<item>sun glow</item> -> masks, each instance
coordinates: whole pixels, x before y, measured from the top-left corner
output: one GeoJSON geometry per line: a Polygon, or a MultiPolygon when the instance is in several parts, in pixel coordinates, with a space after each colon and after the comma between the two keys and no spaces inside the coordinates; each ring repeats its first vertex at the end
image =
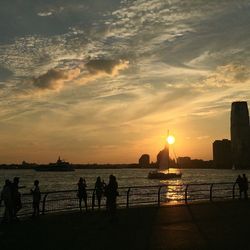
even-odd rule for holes
{"type": "Polygon", "coordinates": [[[170,145],[175,143],[175,137],[171,135],[169,135],[166,139],[167,143],[170,144],[170,145]]]}

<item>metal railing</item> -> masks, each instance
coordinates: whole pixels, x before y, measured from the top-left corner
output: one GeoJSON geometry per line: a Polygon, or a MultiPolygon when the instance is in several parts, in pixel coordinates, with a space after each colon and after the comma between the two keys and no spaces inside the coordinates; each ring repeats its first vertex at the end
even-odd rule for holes
{"type": "MultiPolygon", "coordinates": [[[[126,208],[138,206],[153,205],[161,206],[176,203],[188,204],[189,202],[206,201],[231,200],[239,197],[239,192],[238,185],[235,183],[222,182],[224,183],[196,183],[177,185],[166,185],[144,186],[140,186],[122,187],[118,189],[119,195],[117,198],[117,206],[120,208],[126,208]]],[[[40,207],[41,213],[43,214],[61,211],[72,210],[79,210],[79,200],[77,196],[77,190],[65,190],[61,191],[43,192],[40,207]]],[[[19,213],[20,216],[23,216],[32,214],[32,196],[29,192],[25,194],[22,194],[22,204],[23,206],[19,213]]],[[[93,210],[97,209],[97,203],[94,189],[87,189],[87,206],[89,210],[93,210]]],[[[106,199],[103,195],[101,202],[101,208],[105,208],[106,204],[106,199]]],[[[0,209],[1,217],[3,213],[3,205],[0,209]]]]}

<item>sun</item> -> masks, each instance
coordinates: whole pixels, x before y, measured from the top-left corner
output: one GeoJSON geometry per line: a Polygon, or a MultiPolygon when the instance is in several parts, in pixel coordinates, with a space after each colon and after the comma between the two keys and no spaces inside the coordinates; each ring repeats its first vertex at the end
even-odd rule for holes
{"type": "Polygon", "coordinates": [[[175,143],[175,137],[171,135],[169,135],[166,139],[167,143],[170,144],[170,145],[175,143]]]}

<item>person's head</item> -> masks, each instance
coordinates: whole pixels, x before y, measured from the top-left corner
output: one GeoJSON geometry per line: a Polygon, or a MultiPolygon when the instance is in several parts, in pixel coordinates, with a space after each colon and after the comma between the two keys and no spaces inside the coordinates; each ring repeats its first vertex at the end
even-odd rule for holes
{"type": "Polygon", "coordinates": [[[109,182],[114,182],[115,180],[115,176],[111,174],[109,177],[109,182]]]}
{"type": "Polygon", "coordinates": [[[37,180],[34,181],[34,186],[38,186],[39,185],[39,181],[37,180]]]}
{"type": "Polygon", "coordinates": [[[97,182],[101,182],[101,179],[99,175],[97,178],[97,182]]]}
{"type": "Polygon", "coordinates": [[[14,184],[18,184],[19,182],[19,177],[14,177],[13,182],[14,184]]]}
{"type": "Polygon", "coordinates": [[[82,183],[84,179],[81,177],[79,179],[79,183],[82,183]]]}
{"type": "Polygon", "coordinates": [[[5,185],[8,186],[11,184],[11,181],[8,179],[5,180],[5,185]]]}
{"type": "Polygon", "coordinates": [[[247,177],[246,176],[244,172],[243,177],[247,177]]]}

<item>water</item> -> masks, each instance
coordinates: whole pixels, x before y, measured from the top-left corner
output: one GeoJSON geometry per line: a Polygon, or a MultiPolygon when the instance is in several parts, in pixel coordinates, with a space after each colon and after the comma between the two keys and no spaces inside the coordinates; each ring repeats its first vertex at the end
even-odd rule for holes
{"type": "MultiPolygon", "coordinates": [[[[147,178],[148,173],[151,169],[78,169],[73,172],[37,172],[33,170],[0,170],[0,190],[7,178],[11,180],[16,176],[20,177],[20,186],[26,186],[21,190],[22,196],[23,208],[19,214],[28,214],[32,213],[32,197],[30,194],[30,190],[33,186],[34,179],[40,180],[40,188],[41,192],[68,190],[75,190],[65,192],[55,193],[51,193],[47,196],[43,194],[42,198],[47,197],[45,210],[46,212],[70,209],[79,209],[78,199],[76,195],[77,183],[80,177],[86,178],[87,188],[92,190],[98,175],[108,184],[109,174],[114,174],[117,178],[118,183],[120,188],[117,202],[119,207],[126,207],[127,203],[128,188],[123,189],[120,187],[149,186],[157,186],[161,184],[168,184],[168,187],[163,187],[160,191],[160,199],[161,203],[170,204],[178,202],[183,202],[185,199],[185,194],[186,184],[213,183],[229,182],[231,184],[213,186],[213,199],[219,199],[232,198],[232,187],[238,175],[244,172],[249,177],[250,171],[209,169],[185,169],[181,170],[182,174],[182,178],[173,180],[151,180],[147,178]]],[[[129,204],[132,206],[147,204],[158,204],[158,187],[146,188],[132,188],[129,192],[129,204]]],[[[210,185],[200,185],[202,186],[189,185],[188,190],[188,200],[210,200],[210,185]]],[[[88,207],[92,205],[92,196],[93,192],[90,190],[88,192],[88,207]]],[[[0,209],[0,218],[3,213],[3,206],[0,209]]],[[[105,208],[105,198],[103,198],[102,205],[105,208]]],[[[171,172],[177,171],[173,169],[171,172]]]]}
{"type": "Polygon", "coordinates": [[[5,179],[9,178],[11,181],[16,176],[20,177],[20,185],[26,186],[26,188],[22,189],[22,193],[27,192],[33,187],[33,183],[36,178],[40,181],[40,188],[42,192],[49,191],[67,190],[72,189],[77,189],[77,183],[80,177],[86,178],[88,188],[93,188],[97,176],[99,176],[107,183],[110,174],[114,174],[117,178],[119,187],[138,186],[143,186],[163,184],[177,184],[200,183],[232,182],[234,182],[238,175],[244,173],[248,176],[250,176],[250,170],[230,170],[208,169],[185,169],[181,170],[182,174],[182,178],[177,180],[153,180],[147,179],[147,175],[150,170],[148,169],[77,169],[73,172],[37,172],[33,170],[0,170],[0,189],[2,189],[5,179]]]}

